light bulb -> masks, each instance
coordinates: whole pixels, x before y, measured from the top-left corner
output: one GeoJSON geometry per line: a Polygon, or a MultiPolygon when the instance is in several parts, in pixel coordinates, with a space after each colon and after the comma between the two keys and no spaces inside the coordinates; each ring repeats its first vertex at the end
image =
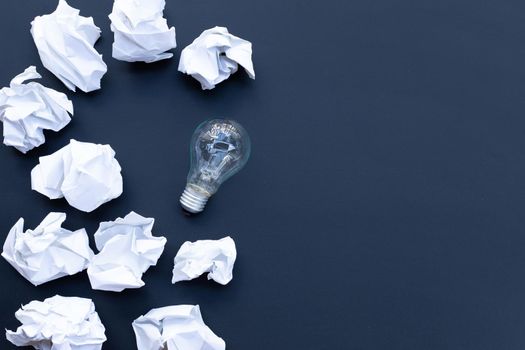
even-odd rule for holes
{"type": "Polygon", "coordinates": [[[187,185],[180,199],[180,203],[185,210],[191,213],[199,213],[203,210],[208,200],[218,189],[222,183],[243,168],[249,158],[251,149],[250,139],[244,128],[238,123],[232,120],[214,119],[205,122],[198,126],[192,137],[190,147],[191,164],[187,179],[187,185]]]}

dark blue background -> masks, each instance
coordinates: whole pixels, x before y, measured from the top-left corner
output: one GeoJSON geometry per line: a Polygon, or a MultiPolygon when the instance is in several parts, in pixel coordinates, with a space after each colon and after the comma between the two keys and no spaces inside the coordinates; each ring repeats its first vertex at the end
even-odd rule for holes
{"type": "MultiPolygon", "coordinates": [[[[109,66],[100,91],[89,94],[67,92],[76,107],[73,122],[59,133],[47,133],[47,143],[25,156],[11,148],[0,146],[0,241],[21,215],[31,229],[50,211],[67,211],[66,229],[85,227],[92,236],[100,221],[112,220],[133,210],[156,219],[154,234],[168,237],[166,249],[158,264],[144,275],[145,287],[120,293],[92,291],[85,272],[34,288],[3,260],[0,264],[0,328],[16,329],[14,314],[20,304],[58,294],[92,298],[107,329],[106,349],[135,349],[131,321],[155,307],[184,303],[200,304],[206,323],[226,341],[228,350],[309,349],[429,349],[516,350],[525,348],[525,236],[524,232],[525,174],[525,2],[516,0],[382,0],[264,1],[168,0],[166,15],[169,24],[176,25],[178,46],[173,59],[151,65],[122,63],[111,58],[112,35],[108,18],[113,1],[70,1],[84,16],[93,16],[104,33],[96,46],[109,66]],[[70,139],[111,144],[123,169],[125,194],[90,214],[79,212],[61,200],[51,201],[30,189],[30,171],[40,157],[60,149],[70,139]],[[194,128],[203,120],[220,115],[240,121],[252,135],[253,155],[246,168],[222,187],[201,216],[189,218],[180,213],[178,198],[183,188],[188,166],[188,143],[194,128]],[[177,72],[179,52],[205,29],[224,24],[233,33],[254,43],[255,82],[241,72],[211,91],[203,92],[196,81],[177,72]],[[172,259],[183,241],[228,236],[236,238],[239,254],[232,283],[225,287],[203,280],[171,285],[172,259]]],[[[31,19],[54,10],[55,0],[5,0],[0,2],[1,86],[32,63],[39,68],[45,85],[66,92],[64,85],[42,67],[29,31],[31,19]]],[[[1,349],[13,348],[2,338],[1,349]]]]}

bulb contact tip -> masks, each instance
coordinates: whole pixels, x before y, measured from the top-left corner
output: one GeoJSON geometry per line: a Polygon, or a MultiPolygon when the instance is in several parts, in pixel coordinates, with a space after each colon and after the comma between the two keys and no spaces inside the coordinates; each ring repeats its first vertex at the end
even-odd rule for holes
{"type": "Polygon", "coordinates": [[[180,198],[180,202],[183,209],[190,213],[194,214],[199,213],[203,211],[209,198],[209,196],[197,191],[187,185],[184,191],[180,198]]]}

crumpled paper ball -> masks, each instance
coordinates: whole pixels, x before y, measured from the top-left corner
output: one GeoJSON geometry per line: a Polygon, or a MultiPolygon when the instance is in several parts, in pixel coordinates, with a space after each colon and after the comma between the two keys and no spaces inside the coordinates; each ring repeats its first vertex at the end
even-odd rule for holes
{"type": "Polygon", "coordinates": [[[34,66],[30,66],[22,73],[11,79],[10,86],[0,89],[0,119],[3,123],[4,144],[15,148],[23,153],[41,145],[45,142],[43,130],[49,130],[58,131],[65,127],[71,120],[69,114],[73,114],[73,105],[66,95],[55,90],[43,86],[36,82],[23,83],[27,80],[41,78],[34,66]]]}
{"type": "Polygon", "coordinates": [[[6,339],[16,346],[30,346],[39,350],[100,350],[106,340],[105,329],[96,311],[91,299],[75,297],[65,297],[57,295],[42,301],[33,301],[23,306],[15,313],[15,317],[23,324],[14,331],[6,330],[6,339]]]}
{"type": "Polygon", "coordinates": [[[66,218],[66,214],[52,212],[33,230],[24,231],[24,219],[20,218],[9,232],[3,247],[2,255],[18,272],[35,286],[66,276],[75,274],[86,269],[94,254],[89,245],[89,240],[85,229],[81,229],[74,232],[61,227],[66,218]]]}
{"type": "Polygon", "coordinates": [[[169,28],[166,20],[163,16],[163,11],[165,7],[165,0],[115,0],[112,12],[109,16],[111,23],[111,29],[114,33],[114,39],[112,55],[116,59],[129,62],[135,62],[139,61],[148,63],[171,58],[174,54],[165,52],[176,47],[176,35],[174,27],[169,28]]]}
{"type": "Polygon", "coordinates": [[[142,350],[225,350],[226,346],[224,340],[216,335],[204,322],[198,305],[175,305],[154,309],[136,319],[132,324],[136,336],[137,348],[142,350]]]}
{"type": "Polygon", "coordinates": [[[233,269],[237,254],[235,243],[233,239],[229,236],[218,240],[201,240],[194,242],[185,242],[178,251],[174,259],[174,263],[172,283],[194,279],[206,272],[210,272],[207,276],[208,280],[212,279],[218,283],[225,285],[229,283],[233,277],[233,269]]]}
{"type": "Polygon", "coordinates": [[[83,91],[88,92],[99,89],[101,80],[107,71],[107,67],[99,53],[94,49],[94,45],[100,36],[101,30],[95,25],[92,17],[84,17],[79,15],[79,10],[69,6],[65,0],[59,0],[57,8],[53,13],[35,17],[31,24],[31,32],[43,65],[65,84],[68,89],[75,91],[77,87],[83,91]]]}
{"type": "Polygon", "coordinates": [[[232,74],[238,70],[238,64],[243,67],[251,79],[255,79],[255,73],[252,61],[252,44],[248,41],[235,36],[229,33],[226,27],[215,27],[205,31],[189,45],[182,50],[178,70],[183,73],[190,75],[200,82],[203,90],[215,88],[216,85],[225,80],[232,74]]]}
{"type": "Polygon", "coordinates": [[[91,212],[103,204],[121,195],[123,191],[123,180],[121,174],[121,168],[115,157],[115,152],[110,145],[102,145],[71,140],[70,144],[50,155],[39,158],[39,164],[33,168],[31,175],[32,189],[52,199],[65,198],[70,205],[84,212],[91,212]]]}
{"type": "Polygon", "coordinates": [[[146,218],[132,211],[125,218],[119,218],[114,221],[101,223],[95,235],[95,240],[97,248],[100,252],[93,257],[87,271],[91,285],[93,289],[119,292],[128,288],[139,288],[143,286],[142,275],[152,266],[156,264],[163,251],[167,241],[165,237],[155,237],[152,233],[154,218],[146,218]]]}

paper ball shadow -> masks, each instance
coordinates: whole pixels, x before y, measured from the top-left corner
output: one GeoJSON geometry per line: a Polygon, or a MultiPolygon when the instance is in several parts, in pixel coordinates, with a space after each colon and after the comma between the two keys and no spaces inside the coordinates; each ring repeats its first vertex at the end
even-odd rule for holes
{"type": "MultiPolygon", "coordinates": [[[[148,73],[152,73],[156,74],[159,72],[163,72],[167,69],[174,64],[175,55],[171,58],[149,63],[143,62],[134,62],[116,61],[126,65],[126,69],[133,74],[148,73]]],[[[172,51],[167,51],[170,52],[172,51]]]]}
{"type": "Polygon", "coordinates": [[[199,94],[203,95],[207,98],[218,100],[223,99],[225,94],[231,93],[232,89],[234,93],[238,93],[238,90],[247,89],[253,81],[246,73],[241,66],[239,70],[224,81],[218,84],[212,90],[202,90],[201,85],[196,79],[191,76],[178,71],[177,74],[180,75],[181,80],[184,87],[195,94],[199,94]]]}

